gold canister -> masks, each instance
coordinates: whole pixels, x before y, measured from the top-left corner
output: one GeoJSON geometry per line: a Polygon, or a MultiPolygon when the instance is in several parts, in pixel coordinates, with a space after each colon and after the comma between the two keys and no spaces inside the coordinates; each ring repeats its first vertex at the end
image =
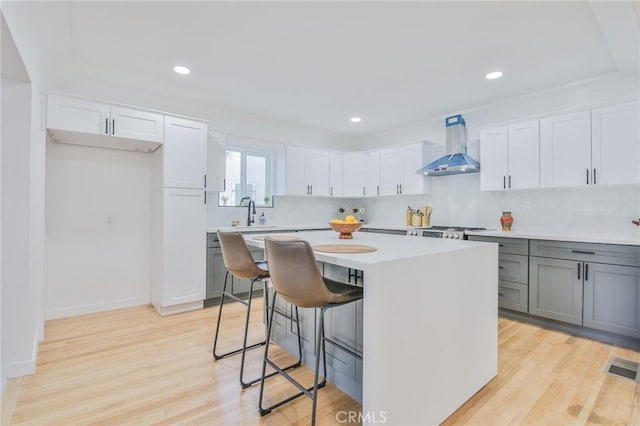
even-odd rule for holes
{"type": "Polygon", "coordinates": [[[413,226],[413,219],[414,213],[413,209],[409,206],[406,213],[406,225],[409,226],[413,226]]]}

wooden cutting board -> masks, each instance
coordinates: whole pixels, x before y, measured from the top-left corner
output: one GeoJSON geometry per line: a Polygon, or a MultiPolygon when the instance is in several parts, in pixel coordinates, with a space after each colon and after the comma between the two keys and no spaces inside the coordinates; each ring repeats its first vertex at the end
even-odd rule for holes
{"type": "MultiPolygon", "coordinates": [[[[290,241],[301,240],[301,237],[293,235],[269,235],[269,238],[273,240],[280,241],[290,241]]],[[[265,235],[258,235],[251,238],[254,240],[260,241],[264,241],[265,237],[265,235]]]]}
{"type": "Polygon", "coordinates": [[[367,245],[351,244],[324,244],[320,245],[311,246],[314,251],[331,253],[347,253],[351,254],[356,253],[367,253],[374,252],[378,250],[376,247],[367,245]]]}

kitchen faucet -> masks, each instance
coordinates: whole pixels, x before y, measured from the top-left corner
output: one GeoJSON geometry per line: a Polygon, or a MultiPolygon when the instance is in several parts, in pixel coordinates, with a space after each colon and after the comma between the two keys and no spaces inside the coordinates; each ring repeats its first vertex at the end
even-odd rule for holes
{"type": "Polygon", "coordinates": [[[248,209],[247,218],[247,226],[251,226],[252,223],[255,223],[255,216],[251,216],[256,214],[255,202],[254,201],[250,199],[248,205],[247,204],[248,209]],[[254,207],[253,208],[253,209],[250,208],[254,207]]]}

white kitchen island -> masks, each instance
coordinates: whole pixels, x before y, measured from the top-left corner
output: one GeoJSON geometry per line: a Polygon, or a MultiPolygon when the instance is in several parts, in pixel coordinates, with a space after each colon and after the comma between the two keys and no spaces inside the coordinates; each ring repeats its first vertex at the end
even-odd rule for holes
{"type": "MultiPolygon", "coordinates": [[[[498,291],[498,244],[430,238],[413,238],[401,236],[355,232],[353,240],[340,240],[334,231],[296,232],[295,234],[313,244],[365,244],[377,247],[377,252],[358,254],[338,254],[315,252],[319,261],[364,271],[363,328],[363,424],[385,423],[395,425],[435,425],[442,422],[497,374],[498,291]]],[[[247,244],[264,248],[264,243],[247,236],[247,244]]]]}

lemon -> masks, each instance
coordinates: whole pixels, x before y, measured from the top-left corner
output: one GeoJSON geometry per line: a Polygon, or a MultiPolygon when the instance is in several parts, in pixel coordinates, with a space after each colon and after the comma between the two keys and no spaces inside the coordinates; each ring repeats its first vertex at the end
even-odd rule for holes
{"type": "Polygon", "coordinates": [[[358,221],[357,220],[356,217],[352,215],[348,215],[345,219],[345,222],[349,223],[353,223],[358,221]]]}
{"type": "Polygon", "coordinates": [[[338,219],[334,219],[336,218],[332,219],[331,219],[330,223],[342,223],[342,220],[338,219]]]}

